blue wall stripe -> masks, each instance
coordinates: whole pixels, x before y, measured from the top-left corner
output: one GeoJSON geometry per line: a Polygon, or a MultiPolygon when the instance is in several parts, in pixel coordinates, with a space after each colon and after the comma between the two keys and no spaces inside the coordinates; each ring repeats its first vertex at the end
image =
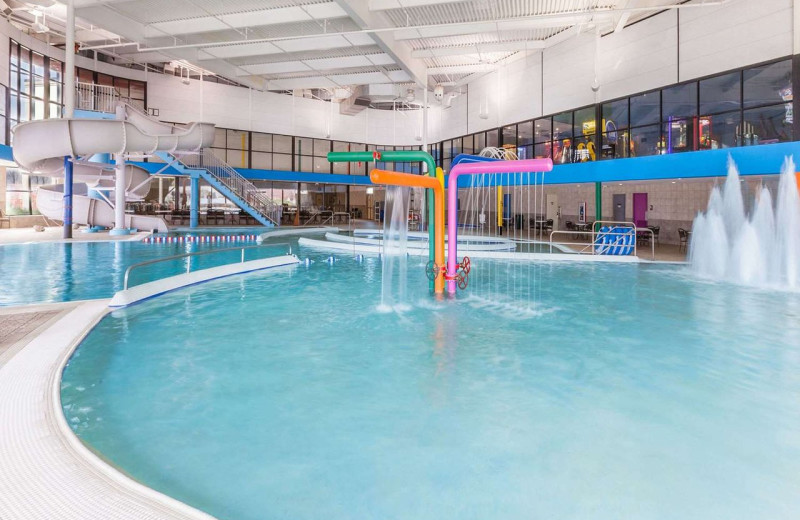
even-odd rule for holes
{"type": "MultiPolygon", "coordinates": [[[[779,174],[786,156],[794,156],[800,162],[800,141],[774,144],[700,151],[675,154],[559,165],[545,175],[545,184],[554,184],[633,181],[726,176],[729,156],[735,161],[742,175],[779,174]]],[[[256,169],[236,168],[244,177],[254,180],[359,185],[372,185],[367,175],[322,174],[311,172],[293,172],[256,169]]],[[[140,162],[131,162],[154,174],[164,167],[164,163],[140,162]]],[[[12,147],[0,144],[0,159],[13,161],[12,147]]],[[[181,176],[185,174],[170,166],[163,174],[181,176]]],[[[469,187],[471,180],[466,175],[459,180],[459,187],[469,187]]],[[[503,184],[509,184],[506,179],[503,184]]]]}

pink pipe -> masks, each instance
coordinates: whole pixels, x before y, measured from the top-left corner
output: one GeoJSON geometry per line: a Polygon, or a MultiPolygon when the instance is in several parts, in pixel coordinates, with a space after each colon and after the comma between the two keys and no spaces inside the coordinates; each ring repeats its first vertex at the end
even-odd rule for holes
{"type": "Polygon", "coordinates": [[[552,170],[553,164],[551,159],[530,159],[526,160],[498,161],[489,162],[461,163],[453,167],[448,176],[448,204],[447,227],[448,244],[447,267],[447,288],[449,294],[456,294],[456,283],[455,279],[457,259],[457,212],[458,176],[463,175],[513,173],[542,172],[548,172],[552,170]]]}

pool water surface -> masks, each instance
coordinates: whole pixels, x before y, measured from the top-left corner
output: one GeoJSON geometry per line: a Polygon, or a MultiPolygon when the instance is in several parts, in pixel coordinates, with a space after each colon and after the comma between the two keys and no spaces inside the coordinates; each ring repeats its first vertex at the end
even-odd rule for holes
{"type": "Polygon", "coordinates": [[[795,519],[800,508],[800,305],[798,295],[697,281],[677,266],[546,263],[520,265],[509,262],[474,260],[469,287],[454,300],[435,301],[428,293],[423,259],[409,258],[405,304],[388,313],[381,305],[381,261],[343,257],[328,265],[325,254],[300,249],[314,264],[233,277],[178,291],[108,315],[82,343],[65,369],[62,385],[63,409],[70,425],[85,443],[137,480],[222,519],[485,518],[795,519]]]}

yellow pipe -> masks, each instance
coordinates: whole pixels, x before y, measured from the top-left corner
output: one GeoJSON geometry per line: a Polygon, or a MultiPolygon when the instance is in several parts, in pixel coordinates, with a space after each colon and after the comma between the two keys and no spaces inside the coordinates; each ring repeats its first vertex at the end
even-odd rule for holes
{"type": "Polygon", "coordinates": [[[370,179],[373,184],[377,184],[412,187],[420,187],[434,190],[435,209],[434,246],[434,261],[438,270],[435,280],[434,287],[435,294],[444,294],[444,277],[445,271],[444,248],[444,191],[441,181],[437,178],[377,169],[373,169],[370,173],[370,179]]]}
{"type": "Polygon", "coordinates": [[[504,209],[503,198],[503,189],[502,185],[498,184],[497,187],[497,224],[498,228],[502,229],[503,223],[503,213],[504,209]]]}

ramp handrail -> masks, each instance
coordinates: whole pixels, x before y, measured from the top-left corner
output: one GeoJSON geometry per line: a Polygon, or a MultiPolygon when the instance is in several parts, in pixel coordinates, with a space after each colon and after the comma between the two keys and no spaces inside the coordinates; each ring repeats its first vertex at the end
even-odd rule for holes
{"type": "MultiPolygon", "coordinates": [[[[278,246],[286,246],[288,249],[287,255],[292,255],[292,247],[290,243],[272,243],[268,244],[246,246],[218,249],[174,255],[136,263],[129,266],[124,273],[123,290],[127,290],[129,285],[129,277],[131,272],[135,269],[148,265],[185,258],[189,258],[193,257],[232,251],[241,251],[241,258],[240,263],[245,263],[245,250],[258,248],[262,248],[278,246]]],[[[187,263],[186,274],[191,273],[191,261],[187,263]]]]}
{"type": "Polygon", "coordinates": [[[255,185],[240,174],[236,170],[214,154],[210,149],[204,149],[197,153],[183,153],[177,152],[173,154],[185,167],[192,169],[204,169],[214,178],[229,189],[243,201],[277,226],[281,223],[282,206],[263,194],[255,185]]]}
{"type": "Polygon", "coordinates": [[[76,81],[75,87],[76,97],[76,109],[90,111],[109,113],[114,113],[117,103],[121,101],[135,108],[140,111],[144,111],[144,101],[133,99],[129,97],[122,96],[117,88],[109,85],[100,85],[91,83],[76,81]]]}
{"type": "Polygon", "coordinates": [[[634,234],[633,244],[625,247],[633,247],[629,255],[638,256],[638,233],[651,233],[651,253],[653,261],[655,257],[654,243],[652,230],[644,228],[637,228],[634,223],[630,222],[614,221],[597,221],[592,224],[592,228],[588,230],[555,230],[550,233],[549,240],[551,253],[553,244],[572,246],[582,246],[576,252],[580,254],[593,254],[591,255],[603,254],[597,252],[597,237],[601,234],[608,236],[624,236],[634,234]],[[561,242],[552,240],[555,235],[590,235],[590,240],[588,243],[584,242],[561,242]],[[616,227],[628,229],[631,231],[626,231],[614,232],[610,231],[601,233],[599,230],[603,227],[608,227],[612,229],[616,227]]]}

